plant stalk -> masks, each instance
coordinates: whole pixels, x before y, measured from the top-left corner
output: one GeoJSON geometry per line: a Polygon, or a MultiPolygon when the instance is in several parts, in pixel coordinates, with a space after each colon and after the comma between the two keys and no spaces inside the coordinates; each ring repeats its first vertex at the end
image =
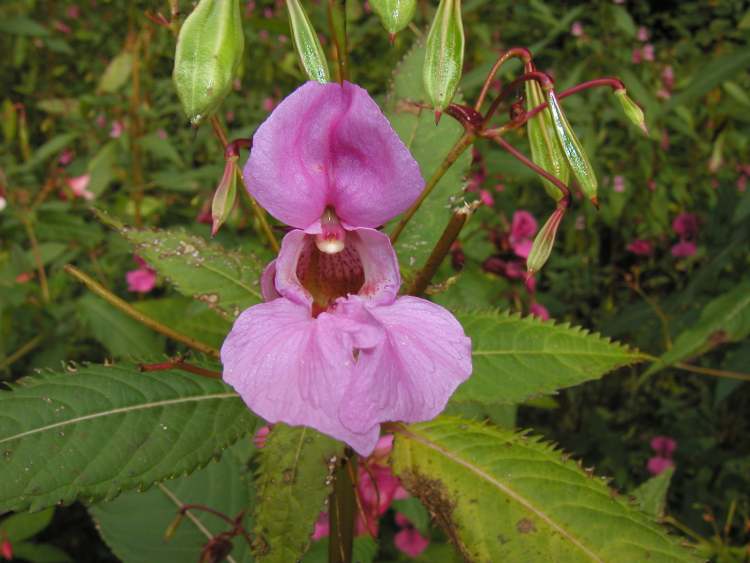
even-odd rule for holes
{"type": "Polygon", "coordinates": [[[356,493],[352,475],[356,475],[356,471],[349,471],[350,465],[352,470],[356,470],[356,457],[352,455],[343,457],[336,470],[333,490],[329,502],[329,513],[330,535],[328,558],[329,563],[351,563],[353,559],[353,543],[356,508],[356,493]]]}

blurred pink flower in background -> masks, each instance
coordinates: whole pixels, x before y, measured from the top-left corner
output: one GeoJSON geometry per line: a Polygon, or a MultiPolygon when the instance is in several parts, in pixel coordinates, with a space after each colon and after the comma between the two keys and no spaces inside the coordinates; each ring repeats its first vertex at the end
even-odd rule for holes
{"type": "Polygon", "coordinates": [[[61,152],[58,158],[58,163],[63,166],[66,166],[71,163],[74,157],[75,153],[70,149],[66,149],[61,152]]]}
{"type": "Polygon", "coordinates": [[[5,535],[5,532],[3,532],[2,542],[0,542],[0,557],[9,561],[13,560],[14,557],[12,545],[11,543],[5,535]]]}
{"type": "Polygon", "coordinates": [[[535,302],[530,305],[529,311],[531,315],[545,321],[550,319],[550,315],[548,311],[545,306],[535,302]]]}
{"type": "Polygon", "coordinates": [[[479,191],[479,197],[481,202],[485,205],[490,207],[494,206],[494,199],[491,193],[487,190],[483,189],[479,191]]]}
{"type": "Polygon", "coordinates": [[[80,9],[78,5],[73,4],[69,6],[68,6],[66,10],[66,17],[74,20],[79,18],[80,14],[80,9]]]}
{"type": "Polygon", "coordinates": [[[571,26],[570,31],[571,35],[575,37],[579,37],[583,36],[584,32],[583,24],[579,21],[574,21],[571,26]]]}
{"type": "Polygon", "coordinates": [[[274,108],[276,104],[276,101],[271,97],[267,97],[263,99],[262,104],[262,109],[268,112],[271,112],[274,108]]]}
{"type": "Polygon", "coordinates": [[[674,467],[674,463],[672,457],[677,448],[677,442],[673,438],[666,436],[659,435],[653,437],[650,442],[650,445],[655,454],[647,461],[647,470],[653,475],[658,475],[670,467],[674,467]]]}
{"type": "Polygon", "coordinates": [[[124,126],[123,122],[119,120],[116,120],[112,122],[109,134],[110,138],[119,138],[124,131],[124,126]]]}
{"type": "Polygon", "coordinates": [[[409,556],[415,558],[422,554],[429,544],[429,539],[422,536],[416,528],[412,524],[407,517],[400,513],[396,513],[395,522],[401,529],[394,535],[394,543],[397,549],[409,556]]]}
{"type": "Polygon", "coordinates": [[[651,242],[643,239],[636,239],[627,245],[627,250],[632,253],[639,256],[650,256],[653,252],[653,247],[651,242]]]}
{"type": "Polygon", "coordinates": [[[692,239],[698,234],[698,219],[695,214],[687,212],[682,212],[672,221],[672,230],[680,237],[684,239],[692,239]]]}
{"type": "Polygon", "coordinates": [[[133,259],[139,264],[139,268],[126,272],[126,280],[128,287],[128,291],[138,293],[148,293],[153,290],[156,284],[156,272],[148,266],[148,265],[143,259],[136,255],[133,259]]]}
{"type": "Polygon", "coordinates": [[[95,195],[87,189],[90,182],[90,174],[85,174],[80,176],[70,178],[66,181],[71,190],[76,198],[81,198],[90,201],[94,199],[95,195]]]}
{"type": "Polygon", "coordinates": [[[625,191],[625,181],[624,177],[620,175],[616,175],[613,179],[613,190],[618,193],[621,193],[625,191]]]}
{"type": "Polygon", "coordinates": [[[538,227],[537,222],[531,213],[523,210],[514,212],[511,227],[509,240],[514,253],[521,258],[527,258],[532,247],[533,239],[538,227]]]}
{"type": "Polygon", "coordinates": [[[695,243],[691,241],[680,241],[671,247],[671,253],[674,257],[681,258],[693,256],[697,252],[697,247],[695,243]]]}
{"type": "Polygon", "coordinates": [[[649,37],[649,32],[647,28],[643,26],[640,26],[637,31],[637,32],[636,36],[639,41],[644,42],[648,41],[649,37]]]}
{"type": "Polygon", "coordinates": [[[655,49],[653,44],[647,44],[643,46],[641,53],[643,60],[651,62],[655,60],[655,49]]]}

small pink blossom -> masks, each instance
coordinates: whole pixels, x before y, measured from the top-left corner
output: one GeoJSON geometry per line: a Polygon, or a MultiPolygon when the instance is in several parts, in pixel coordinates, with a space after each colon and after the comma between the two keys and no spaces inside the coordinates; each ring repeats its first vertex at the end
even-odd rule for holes
{"type": "Polygon", "coordinates": [[[631,62],[634,64],[640,64],[642,61],[642,52],[640,48],[637,48],[632,50],[631,57],[631,62]]]}
{"type": "Polygon", "coordinates": [[[535,234],[538,226],[536,221],[532,214],[523,210],[517,210],[513,215],[509,240],[511,247],[516,255],[522,258],[527,258],[530,252],[535,234]]]}
{"type": "Polygon", "coordinates": [[[275,100],[271,97],[267,97],[263,99],[262,103],[262,107],[264,111],[270,112],[273,110],[276,104],[275,100]]]}
{"type": "Polygon", "coordinates": [[[482,189],[479,192],[480,201],[485,205],[490,207],[494,207],[494,199],[491,193],[487,190],[482,189]]]}
{"type": "Polygon", "coordinates": [[[267,7],[263,9],[263,14],[264,18],[269,19],[273,18],[274,16],[273,8],[267,7]]]}
{"type": "Polygon", "coordinates": [[[256,432],[253,438],[253,442],[256,448],[260,449],[264,448],[267,438],[271,431],[271,425],[262,425],[256,432]]]}
{"type": "Polygon", "coordinates": [[[654,61],[655,57],[655,49],[653,44],[645,44],[642,49],[642,54],[643,60],[648,61],[654,61]]]}
{"type": "Polygon", "coordinates": [[[677,243],[671,247],[671,253],[674,257],[679,258],[683,258],[692,256],[697,252],[697,247],[695,243],[691,241],[686,241],[684,240],[677,243]]]}
{"type": "Polygon", "coordinates": [[[283,45],[284,43],[285,45],[288,41],[288,36],[287,36],[283,34],[279,34],[277,37],[278,42],[283,45]]]}
{"type": "Polygon", "coordinates": [[[653,246],[651,242],[647,240],[641,239],[636,239],[627,245],[627,250],[633,254],[640,256],[648,256],[652,255],[653,251],[653,246]]]}
{"type": "Polygon", "coordinates": [[[686,239],[694,238],[698,232],[698,219],[695,214],[687,212],[683,212],[676,216],[672,223],[672,230],[680,237],[686,239]]]}
{"type": "Polygon", "coordinates": [[[248,18],[252,16],[256,8],[256,1],[254,0],[249,0],[246,2],[245,9],[245,17],[248,18]]]}
{"type": "Polygon", "coordinates": [[[313,533],[311,537],[312,540],[317,541],[321,539],[330,535],[330,523],[329,516],[327,512],[321,512],[318,518],[315,523],[313,533]]]}
{"type": "Polygon", "coordinates": [[[662,85],[667,91],[671,92],[674,86],[674,82],[675,78],[674,73],[672,66],[668,65],[662,70],[661,77],[662,85]]]}
{"type": "Polygon", "coordinates": [[[584,35],[584,31],[583,24],[579,21],[574,21],[571,26],[570,32],[572,36],[576,37],[580,37],[584,35]]]}
{"type": "Polygon", "coordinates": [[[128,291],[138,293],[148,293],[153,290],[156,284],[156,272],[148,266],[144,260],[137,256],[133,258],[139,264],[139,268],[126,272],[126,280],[128,287],[128,291]]]}
{"type": "Polygon", "coordinates": [[[649,32],[647,28],[643,26],[640,26],[637,31],[637,32],[636,36],[639,41],[644,42],[648,41],[649,37],[649,32]]]}
{"type": "Polygon", "coordinates": [[[0,557],[8,561],[12,561],[14,557],[12,544],[11,543],[6,536],[4,531],[2,541],[0,544],[0,557]]]}
{"type": "Polygon", "coordinates": [[[52,27],[56,30],[59,31],[64,34],[69,34],[73,31],[72,30],[67,24],[63,22],[58,20],[54,20],[52,23],[52,27]]]}
{"type": "Polygon", "coordinates": [[[258,36],[261,41],[264,42],[268,41],[270,35],[268,31],[264,29],[262,29],[258,32],[258,36]]]}
{"type": "Polygon", "coordinates": [[[748,176],[741,174],[738,178],[736,183],[736,187],[739,192],[745,192],[747,188],[748,178],[748,176]]]}
{"type": "Polygon", "coordinates": [[[414,558],[419,557],[429,545],[430,541],[419,533],[419,532],[405,516],[400,513],[396,513],[395,521],[400,530],[394,535],[394,543],[397,549],[410,557],[414,558]]]}
{"type": "Polygon", "coordinates": [[[88,186],[90,182],[90,174],[85,174],[80,176],[69,178],[67,180],[67,184],[76,198],[81,198],[89,201],[94,200],[95,194],[88,190],[88,186]]]}
{"type": "Polygon", "coordinates": [[[532,295],[536,292],[536,279],[534,275],[527,275],[524,284],[527,292],[532,295]]]}
{"type": "Polygon", "coordinates": [[[121,137],[121,136],[124,131],[124,126],[123,122],[119,120],[116,120],[112,122],[109,134],[110,138],[117,138],[121,137]]]}
{"type": "Polygon", "coordinates": [[[613,190],[618,193],[621,193],[625,191],[625,181],[624,177],[620,175],[616,175],[613,179],[613,190]]]}
{"type": "Polygon", "coordinates": [[[95,120],[96,125],[100,128],[104,128],[105,127],[107,122],[106,117],[103,113],[99,113],[101,114],[98,114],[95,120]]]}
{"type": "Polygon", "coordinates": [[[165,129],[161,128],[157,130],[157,137],[162,140],[166,140],[168,137],[168,135],[165,129]]]}
{"type": "Polygon", "coordinates": [[[669,468],[674,467],[674,463],[672,459],[658,456],[654,456],[649,459],[647,463],[647,469],[651,474],[655,476],[660,474],[669,468]]]}
{"type": "Polygon", "coordinates": [[[522,261],[518,260],[512,260],[505,263],[505,269],[504,274],[507,278],[512,279],[520,279],[524,278],[526,274],[526,270],[525,265],[522,261]]]}
{"type": "Polygon", "coordinates": [[[650,448],[657,454],[666,457],[671,457],[677,448],[677,441],[669,436],[657,435],[650,440],[650,448]]]}
{"type": "Polygon", "coordinates": [[[550,315],[546,307],[540,304],[535,302],[530,305],[529,311],[531,315],[545,321],[550,319],[550,315]]]}
{"type": "Polygon", "coordinates": [[[58,163],[63,166],[69,165],[72,161],[75,155],[75,153],[70,149],[66,149],[62,152],[61,152],[58,158],[58,163]]]}
{"type": "Polygon", "coordinates": [[[352,84],[308,82],[282,101],[255,133],[253,147],[243,173],[251,195],[277,219],[294,228],[283,239],[279,256],[266,267],[260,283],[265,302],[251,307],[239,315],[221,350],[224,381],[233,386],[251,410],[269,422],[309,426],[347,443],[363,457],[372,453],[378,442],[381,422],[430,420],[442,411],[453,392],[471,373],[471,344],[457,320],[445,309],[424,299],[398,295],[401,280],[396,256],[387,235],[375,229],[408,208],[420,194],[424,184],[419,167],[374,101],[364,90],[352,84]]]}
{"type": "Polygon", "coordinates": [[[73,4],[69,6],[68,6],[66,10],[66,17],[69,19],[75,20],[79,18],[80,14],[80,10],[79,6],[73,4]]]}

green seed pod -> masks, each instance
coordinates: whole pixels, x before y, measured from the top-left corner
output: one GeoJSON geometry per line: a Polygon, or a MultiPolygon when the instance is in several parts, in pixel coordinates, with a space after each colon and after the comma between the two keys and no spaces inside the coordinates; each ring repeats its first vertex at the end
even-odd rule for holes
{"type": "Polygon", "coordinates": [[[567,119],[562,111],[556,96],[553,90],[549,90],[547,96],[548,103],[556,133],[571,168],[585,196],[591,200],[594,205],[598,207],[597,191],[598,183],[593,169],[580,142],[573,131],[567,119]]]}
{"type": "Polygon", "coordinates": [[[416,0],[370,0],[371,7],[380,18],[384,27],[388,31],[392,38],[400,31],[404,29],[412,20],[416,10],[416,0]]]}
{"type": "MultiPolygon", "coordinates": [[[[557,137],[549,108],[545,109],[527,121],[527,132],[531,150],[532,161],[565,184],[569,183],[570,169],[557,137]]],[[[544,96],[541,87],[536,80],[527,80],[525,86],[527,105],[528,111],[544,103],[544,96]]],[[[559,188],[547,179],[542,178],[543,185],[547,193],[558,202],[564,195],[559,188]]]]}
{"type": "Polygon", "coordinates": [[[623,88],[615,91],[614,93],[623,109],[625,114],[631,122],[639,127],[647,137],[649,135],[645,120],[645,116],[643,110],[627,94],[626,90],[623,88]]]}
{"type": "Polygon", "coordinates": [[[234,206],[237,190],[237,179],[239,171],[236,164],[239,157],[233,156],[226,160],[225,168],[220,182],[215,191],[212,203],[212,236],[214,236],[229,216],[234,206]]]}
{"type": "Polygon", "coordinates": [[[304,9],[298,0],[287,0],[287,4],[293,41],[301,64],[310,80],[326,83],[330,81],[329,69],[325,54],[315,30],[304,9]]]}
{"type": "Polygon", "coordinates": [[[427,38],[426,45],[426,51],[423,70],[423,80],[426,93],[436,112],[436,119],[439,119],[441,113],[450,103],[455,94],[461,77],[464,57],[464,33],[461,15],[461,0],[441,0],[427,38]]]}
{"type": "Polygon", "coordinates": [[[196,125],[217,108],[231,88],[233,79],[242,57],[244,42],[244,37],[238,0],[201,0],[183,24],[177,42],[173,78],[177,92],[185,112],[192,124],[196,125]]]}
{"type": "Polygon", "coordinates": [[[527,258],[527,269],[530,275],[539,271],[544,265],[550,256],[555,240],[557,231],[565,212],[565,207],[558,207],[553,213],[537,234],[532,244],[532,247],[527,258]]]}

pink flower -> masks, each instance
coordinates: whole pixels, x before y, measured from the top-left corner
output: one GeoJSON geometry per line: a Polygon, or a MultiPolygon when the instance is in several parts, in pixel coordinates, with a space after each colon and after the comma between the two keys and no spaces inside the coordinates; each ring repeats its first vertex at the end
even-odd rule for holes
{"type": "Polygon", "coordinates": [[[743,174],[738,177],[736,184],[736,187],[739,192],[745,192],[747,188],[748,176],[747,176],[743,174]]]}
{"type": "Polygon", "coordinates": [[[140,267],[134,270],[126,272],[126,281],[128,285],[128,291],[138,293],[149,293],[155,287],[156,281],[156,272],[148,266],[144,260],[137,256],[133,257],[140,267]]]}
{"type": "Polygon", "coordinates": [[[75,153],[70,149],[66,149],[58,156],[58,163],[63,166],[66,166],[71,163],[75,155],[75,153]]]}
{"type": "Polygon", "coordinates": [[[10,541],[6,538],[5,532],[3,532],[3,538],[1,543],[0,541],[0,557],[6,560],[10,561],[14,558],[12,545],[10,541]]]}
{"type": "Polygon", "coordinates": [[[631,56],[631,61],[633,64],[637,64],[641,63],[642,59],[642,53],[640,48],[637,48],[632,51],[631,56]]]}
{"type": "Polygon", "coordinates": [[[672,225],[673,230],[680,238],[687,239],[694,238],[698,232],[698,219],[695,214],[687,212],[682,212],[673,220],[672,225]]]}
{"type": "Polygon", "coordinates": [[[640,26],[637,31],[637,35],[636,36],[639,41],[644,42],[648,41],[649,37],[649,32],[647,28],[643,26],[640,26]]]}
{"type": "Polygon", "coordinates": [[[681,258],[693,256],[697,252],[697,247],[695,243],[691,241],[682,240],[671,247],[671,253],[674,257],[681,258]]]}
{"type": "Polygon", "coordinates": [[[668,65],[663,68],[661,75],[661,79],[663,87],[670,93],[674,86],[674,78],[675,80],[674,72],[672,67],[668,65]]]}
{"type": "Polygon", "coordinates": [[[257,430],[253,438],[253,442],[256,448],[260,449],[264,448],[267,438],[271,431],[270,425],[264,425],[257,430]]]}
{"type": "Polygon", "coordinates": [[[636,239],[627,245],[627,250],[632,253],[639,256],[650,256],[653,252],[653,247],[651,242],[647,240],[640,239],[636,239]]]}
{"type": "Polygon", "coordinates": [[[544,306],[540,304],[535,302],[530,305],[529,311],[531,315],[545,321],[551,319],[548,310],[544,306]]]}
{"type": "Polygon", "coordinates": [[[483,189],[479,191],[479,197],[481,202],[485,205],[490,207],[494,206],[494,199],[491,193],[487,190],[483,189]]]}
{"type": "Polygon", "coordinates": [[[252,307],[240,314],[222,347],[223,377],[242,397],[251,410],[268,421],[309,426],[351,445],[361,456],[370,455],[378,440],[381,422],[429,420],[442,411],[451,394],[471,373],[471,344],[457,320],[446,309],[422,299],[397,296],[401,281],[396,256],[387,236],[374,229],[408,208],[421,192],[424,183],[417,164],[368,93],[353,84],[308,82],[282,101],[255,133],[253,147],[243,173],[251,193],[275,218],[294,227],[283,239],[280,254],[264,271],[260,285],[266,302],[252,307]]]}
{"type": "Polygon", "coordinates": [[[522,258],[527,258],[530,252],[533,241],[533,237],[537,229],[537,222],[531,213],[523,210],[514,212],[511,226],[511,230],[509,240],[511,247],[516,255],[522,258]]]}
{"type": "Polygon", "coordinates": [[[613,190],[618,193],[621,193],[625,191],[625,181],[624,177],[620,175],[616,175],[613,179],[613,190]]]}
{"type": "Polygon", "coordinates": [[[82,198],[88,201],[94,200],[95,195],[87,189],[90,182],[90,174],[85,174],[83,175],[67,179],[67,183],[76,198],[82,198]]]}
{"type": "Polygon", "coordinates": [[[79,6],[75,5],[71,5],[67,7],[66,12],[66,17],[74,20],[79,18],[80,14],[80,10],[79,6]]]}
{"type": "Polygon", "coordinates": [[[312,540],[317,541],[321,539],[330,535],[330,523],[329,516],[327,512],[320,512],[318,519],[315,523],[313,533],[311,537],[312,540]]]}
{"type": "Polygon", "coordinates": [[[647,463],[647,470],[653,475],[658,475],[670,467],[674,467],[674,463],[672,459],[658,456],[654,456],[649,459],[647,463]]]}
{"type": "Polygon", "coordinates": [[[647,44],[643,46],[641,53],[644,61],[653,61],[655,57],[655,52],[654,45],[650,44],[647,44]]]}
{"type": "Polygon", "coordinates": [[[394,535],[394,543],[396,548],[410,557],[415,558],[422,554],[429,544],[429,539],[422,536],[419,532],[405,516],[400,513],[396,513],[395,519],[396,523],[401,529],[394,535]]]}
{"type": "Polygon", "coordinates": [[[580,37],[584,35],[584,29],[582,23],[579,21],[574,21],[571,26],[570,33],[575,37],[580,37]]]}
{"type": "Polygon", "coordinates": [[[262,103],[262,107],[265,111],[270,112],[274,109],[276,103],[274,99],[270,97],[267,97],[263,99],[262,103]]]}
{"type": "Polygon", "coordinates": [[[119,138],[124,131],[124,126],[123,122],[119,120],[116,120],[112,122],[110,131],[109,136],[112,138],[119,138]]]}
{"type": "Polygon", "coordinates": [[[658,435],[652,438],[650,442],[650,446],[658,456],[659,455],[666,457],[671,457],[677,448],[677,441],[668,436],[658,435]]]}

